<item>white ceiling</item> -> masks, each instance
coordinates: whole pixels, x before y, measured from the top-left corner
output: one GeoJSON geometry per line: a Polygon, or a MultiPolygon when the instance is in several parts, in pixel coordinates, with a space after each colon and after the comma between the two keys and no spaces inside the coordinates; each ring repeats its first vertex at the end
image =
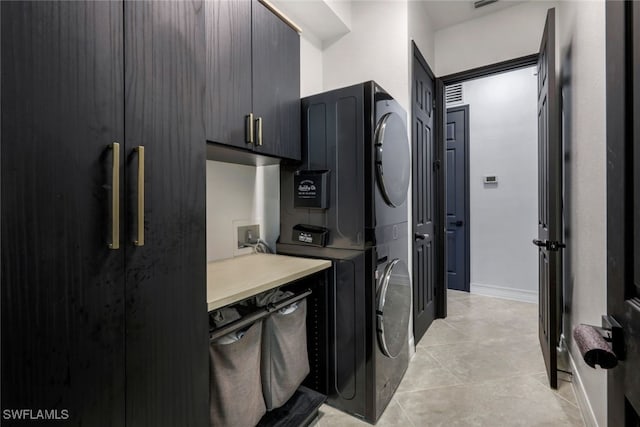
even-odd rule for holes
{"type": "MultiPolygon", "coordinates": [[[[310,41],[319,46],[331,42],[350,31],[350,3],[362,0],[271,0],[269,1],[302,28],[304,34],[310,41]]],[[[468,0],[408,0],[423,3],[423,9],[432,25],[434,31],[483,16],[525,2],[525,0],[501,0],[477,9],[473,5],[474,1],[468,0]]]]}
{"type": "MultiPolygon", "coordinates": [[[[334,5],[335,1],[327,0],[270,0],[271,3],[301,28],[306,38],[315,43],[321,44],[341,36],[349,32],[350,29],[348,21],[348,17],[342,16],[339,9],[334,5]]],[[[349,12],[350,8],[349,2],[346,2],[349,12]]]]}
{"type": "Polygon", "coordinates": [[[427,12],[430,21],[433,26],[434,31],[489,14],[524,2],[523,0],[500,0],[496,2],[477,9],[474,8],[474,1],[460,0],[417,0],[424,2],[424,8],[427,12]]]}

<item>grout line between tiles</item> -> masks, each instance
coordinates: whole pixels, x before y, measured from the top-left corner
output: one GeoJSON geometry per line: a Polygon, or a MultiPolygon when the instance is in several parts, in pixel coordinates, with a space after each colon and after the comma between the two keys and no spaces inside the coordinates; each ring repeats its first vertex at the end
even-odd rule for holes
{"type": "Polygon", "coordinates": [[[450,369],[446,366],[439,360],[433,355],[429,352],[427,352],[427,355],[432,359],[443,369],[450,374],[461,384],[458,385],[463,385],[464,383],[463,379],[457,375],[450,369]]]}
{"type": "MultiPolygon", "coordinates": [[[[513,356],[520,355],[523,353],[527,353],[527,351],[515,349],[510,354],[507,350],[507,354],[503,351],[492,349],[493,347],[488,348],[479,349],[477,350],[467,351],[463,353],[457,352],[448,352],[444,354],[440,354],[437,352],[434,353],[430,348],[423,348],[420,350],[426,351],[429,355],[438,360],[439,360],[439,357],[455,356],[459,356],[478,355],[482,349],[484,355],[503,355],[508,356],[509,354],[513,356]]],[[[479,342],[466,342],[461,344],[479,344],[479,342]]]]}
{"type": "Polygon", "coordinates": [[[471,381],[465,380],[458,374],[457,374],[450,369],[441,361],[435,356],[427,352],[427,355],[432,359],[443,369],[454,377],[457,381],[457,383],[423,388],[423,389],[410,390],[395,392],[398,394],[402,394],[423,391],[446,388],[448,387],[467,386],[473,386],[487,384],[504,380],[529,376],[538,375],[546,372],[542,371],[523,373],[511,374],[494,378],[479,380],[473,380],[471,381]]]}
{"type": "MultiPolygon", "coordinates": [[[[550,391],[551,392],[556,396],[578,409],[580,409],[578,405],[577,404],[577,400],[576,398],[576,402],[572,402],[560,394],[558,390],[554,390],[550,388],[550,387],[546,385],[541,383],[540,381],[536,380],[535,382],[539,385],[545,389],[550,391]]],[[[572,387],[572,393],[574,393],[574,397],[575,397],[575,393],[572,387]]],[[[569,382],[569,385],[573,384],[569,382]]]]}
{"type": "Polygon", "coordinates": [[[501,377],[482,380],[477,380],[469,382],[465,385],[473,385],[471,386],[487,384],[502,381],[508,379],[512,379],[525,377],[542,374],[547,372],[537,371],[539,372],[520,373],[501,377]]]}
{"type": "Polygon", "coordinates": [[[458,384],[454,384],[440,385],[426,388],[422,389],[412,390],[400,391],[396,391],[395,395],[403,395],[427,391],[432,391],[444,389],[448,388],[464,386],[468,385],[469,384],[459,383],[458,384]]]}
{"type": "MultiPolygon", "coordinates": [[[[451,384],[444,386],[439,386],[426,388],[422,390],[412,390],[415,391],[419,391],[430,390],[438,388],[450,387],[459,386],[473,386],[486,384],[496,382],[502,381],[508,379],[518,378],[542,374],[547,372],[545,371],[528,372],[524,373],[508,374],[503,376],[481,380],[475,380],[467,381],[463,380],[460,376],[452,371],[448,368],[437,358],[431,354],[429,354],[440,366],[456,378],[460,382],[457,384],[451,384]]],[[[413,391],[403,391],[399,393],[409,393],[413,391]]]]}
{"type": "Polygon", "coordinates": [[[394,397],[394,400],[400,408],[402,413],[404,414],[406,418],[409,422],[411,426],[412,427],[416,427],[415,424],[409,414],[402,405],[399,401],[399,400],[394,397]]]}
{"type": "Polygon", "coordinates": [[[416,390],[396,391],[395,395],[403,395],[420,392],[427,391],[432,391],[456,387],[477,386],[488,385],[506,380],[510,380],[518,378],[522,378],[540,374],[545,372],[538,372],[534,373],[531,373],[514,375],[490,379],[485,380],[468,382],[464,382],[457,384],[453,384],[437,386],[416,390]]]}
{"type": "MultiPolygon", "coordinates": [[[[502,377],[478,381],[464,382],[456,384],[452,384],[437,386],[429,387],[424,389],[414,390],[400,391],[396,391],[395,395],[404,395],[426,391],[433,391],[456,387],[475,386],[487,385],[511,379],[528,377],[541,374],[547,372],[536,372],[534,373],[530,373],[513,375],[502,377]]],[[[540,384],[537,380],[536,382],[540,384]]],[[[398,402],[400,404],[399,399],[398,402]]]]}
{"type": "MultiPolygon", "coordinates": [[[[481,339],[470,336],[463,330],[447,322],[446,319],[438,319],[451,328],[456,332],[463,335],[467,339],[459,341],[446,343],[441,343],[428,345],[420,344],[416,345],[416,348],[423,348],[436,347],[448,345],[452,345],[470,343],[484,343],[497,341],[507,339],[511,337],[506,336],[494,338],[490,338],[484,337],[481,339]]],[[[529,338],[535,336],[535,332],[527,334],[521,336],[524,337],[529,336],[529,338]]]]}

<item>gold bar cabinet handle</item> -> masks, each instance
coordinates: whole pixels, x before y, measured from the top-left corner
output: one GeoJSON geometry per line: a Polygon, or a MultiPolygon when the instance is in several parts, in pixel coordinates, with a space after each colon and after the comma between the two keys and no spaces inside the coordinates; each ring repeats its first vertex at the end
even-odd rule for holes
{"type": "Polygon", "coordinates": [[[112,152],[112,171],[111,206],[111,241],[108,245],[109,248],[114,250],[120,248],[120,237],[119,233],[120,225],[120,143],[115,142],[110,145],[112,152]]]}
{"type": "Polygon", "coordinates": [[[245,125],[246,143],[249,144],[253,144],[254,142],[254,126],[253,128],[254,116],[252,112],[245,117],[245,125]]]}
{"type": "Polygon", "coordinates": [[[256,120],[256,134],[257,132],[256,146],[262,146],[263,141],[262,140],[262,136],[263,132],[262,131],[262,117],[258,117],[256,120]]]}
{"type": "Polygon", "coordinates": [[[138,155],[138,172],[137,195],[137,235],[133,242],[135,246],[144,246],[144,218],[145,214],[144,210],[145,206],[145,180],[144,182],[145,174],[144,168],[145,158],[145,150],[144,146],[139,146],[134,149],[138,155]]]}

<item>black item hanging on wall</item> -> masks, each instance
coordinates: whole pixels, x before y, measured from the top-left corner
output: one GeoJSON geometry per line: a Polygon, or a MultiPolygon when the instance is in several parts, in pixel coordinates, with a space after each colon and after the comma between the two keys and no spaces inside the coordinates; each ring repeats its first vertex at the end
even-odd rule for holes
{"type": "Polygon", "coordinates": [[[294,177],[294,208],[328,209],[329,178],[330,170],[306,170],[297,172],[294,177]]]}

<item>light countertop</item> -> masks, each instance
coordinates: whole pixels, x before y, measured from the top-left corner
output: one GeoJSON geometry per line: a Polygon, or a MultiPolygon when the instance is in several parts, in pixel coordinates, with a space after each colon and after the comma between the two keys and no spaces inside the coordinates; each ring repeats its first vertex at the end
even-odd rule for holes
{"type": "Polygon", "coordinates": [[[208,312],[240,301],[263,292],[270,290],[331,267],[331,261],[271,254],[252,254],[208,263],[207,270],[207,300],[208,312]]]}

